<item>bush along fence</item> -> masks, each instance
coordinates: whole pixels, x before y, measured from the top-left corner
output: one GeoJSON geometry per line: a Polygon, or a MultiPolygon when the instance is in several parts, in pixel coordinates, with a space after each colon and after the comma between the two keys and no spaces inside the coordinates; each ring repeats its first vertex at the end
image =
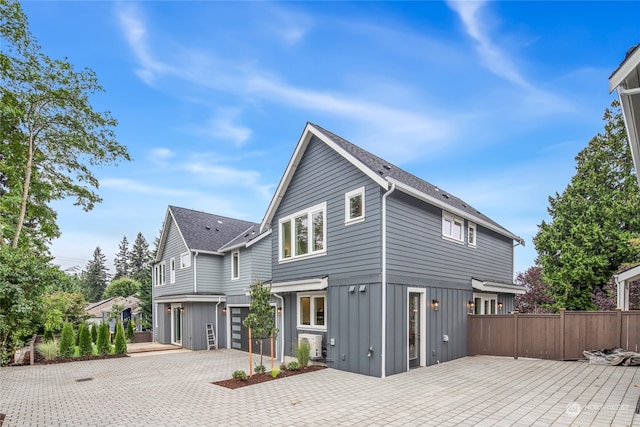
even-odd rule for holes
{"type": "Polygon", "coordinates": [[[561,309],[559,314],[523,314],[516,312],[504,315],[469,315],[468,344],[468,355],[489,355],[559,360],[575,360],[584,358],[583,351],[599,349],[621,348],[635,352],[640,351],[640,311],[624,311],[620,310],[591,312],[581,311],[568,311],[561,309]]]}

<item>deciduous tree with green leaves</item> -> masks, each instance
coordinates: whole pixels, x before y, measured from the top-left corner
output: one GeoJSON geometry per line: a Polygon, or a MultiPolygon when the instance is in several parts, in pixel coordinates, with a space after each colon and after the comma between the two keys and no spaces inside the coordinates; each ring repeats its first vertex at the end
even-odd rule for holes
{"type": "Polygon", "coordinates": [[[243,322],[244,326],[252,330],[252,339],[259,339],[260,347],[260,365],[263,366],[263,340],[271,337],[276,338],[279,330],[276,326],[274,316],[274,307],[271,306],[271,288],[258,279],[251,287],[250,292],[251,301],[249,309],[249,313],[243,322]]]}
{"type": "Polygon", "coordinates": [[[2,132],[0,174],[6,182],[0,201],[3,213],[0,217],[0,243],[17,247],[26,231],[23,244],[42,248],[44,242],[59,235],[55,211],[48,206],[50,201],[71,197],[86,211],[102,200],[93,189],[98,187],[98,181],[89,166],[113,164],[130,159],[127,149],[116,141],[114,130],[117,123],[108,112],[94,111],[89,97],[104,91],[93,71],[87,68],[78,72],[67,59],[53,59],[44,54],[29,30],[27,18],[17,0],[0,0],[0,32],[2,47],[0,51],[0,128],[2,132]]]}
{"type": "Polygon", "coordinates": [[[125,298],[134,295],[138,294],[141,286],[139,282],[129,278],[124,277],[114,280],[112,280],[106,288],[102,296],[103,299],[120,296],[125,298]]]}
{"type": "Polygon", "coordinates": [[[538,254],[537,263],[542,267],[544,280],[550,285],[550,294],[555,300],[553,307],[574,310],[587,310],[596,309],[590,298],[595,289],[602,289],[612,275],[622,264],[639,260],[639,253],[632,240],[640,236],[640,193],[634,170],[625,128],[618,102],[614,101],[611,109],[606,109],[604,116],[605,125],[604,132],[596,135],[576,157],[576,172],[569,184],[562,193],[549,198],[550,221],[541,223],[534,242],[538,254]]]}

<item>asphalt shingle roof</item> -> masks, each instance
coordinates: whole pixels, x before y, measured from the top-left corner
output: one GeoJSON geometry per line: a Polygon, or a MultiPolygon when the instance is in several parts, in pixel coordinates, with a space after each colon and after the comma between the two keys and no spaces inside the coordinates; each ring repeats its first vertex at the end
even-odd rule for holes
{"type": "Polygon", "coordinates": [[[313,123],[309,123],[315,128],[374,172],[383,178],[390,177],[443,202],[473,216],[481,219],[503,230],[507,233],[512,234],[502,226],[480,212],[464,201],[447,192],[375,155],[331,132],[313,123]]]}
{"type": "Polygon", "coordinates": [[[252,227],[260,225],[255,223],[184,208],[173,206],[168,206],[184,239],[189,249],[212,252],[217,252],[229,243],[240,236],[244,236],[244,232],[252,227]]]}

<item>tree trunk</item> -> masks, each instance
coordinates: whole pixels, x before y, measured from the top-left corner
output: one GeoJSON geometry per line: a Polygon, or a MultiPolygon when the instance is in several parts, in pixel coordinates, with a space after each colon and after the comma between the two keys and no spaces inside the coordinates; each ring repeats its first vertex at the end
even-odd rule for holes
{"type": "Polygon", "coordinates": [[[26,214],[26,210],[28,199],[30,186],[30,182],[32,174],[32,169],[34,153],[34,137],[33,133],[30,133],[29,138],[29,146],[27,162],[25,169],[25,178],[23,187],[22,198],[18,220],[16,225],[16,229],[12,243],[13,248],[17,247],[26,214]]]}

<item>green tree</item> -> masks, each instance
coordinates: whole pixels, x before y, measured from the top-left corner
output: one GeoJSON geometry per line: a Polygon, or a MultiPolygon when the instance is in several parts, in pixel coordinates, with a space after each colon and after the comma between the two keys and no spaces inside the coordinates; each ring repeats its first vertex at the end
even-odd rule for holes
{"type": "Polygon", "coordinates": [[[243,322],[244,326],[252,330],[252,338],[259,340],[260,346],[260,365],[264,366],[263,363],[263,340],[271,337],[276,338],[279,330],[275,325],[274,313],[274,309],[271,305],[271,288],[258,279],[250,289],[250,293],[251,301],[249,309],[249,313],[243,322]]]}
{"type": "Polygon", "coordinates": [[[152,312],[152,291],[151,268],[151,262],[153,255],[149,248],[148,244],[142,233],[138,233],[134,242],[130,256],[131,262],[130,272],[132,278],[140,283],[140,290],[139,294],[140,302],[140,312],[142,316],[142,328],[146,330],[151,328],[152,312]]]}
{"type": "Polygon", "coordinates": [[[0,61],[0,97],[2,104],[0,129],[4,130],[3,153],[7,167],[2,170],[7,180],[7,192],[3,197],[3,243],[8,236],[13,247],[18,247],[24,227],[28,224],[38,231],[38,242],[59,235],[55,212],[48,205],[49,201],[71,197],[86,211],[102,200],[94,190],[99,183],[89,166],[114,164],[122,160],[130,160],[127,149],[116,141],[114,131],[117,122],[106,112],[96,112],[90,104],[90,96],[104,91],[93,71],[89,69],[78,71],[65,59],[53,59],[44,54],[29,31],[27,19],[17,0],[1,0],[0,5],[0,25],[3,43],[0,61]],[[8,169],[16,173],[7,173],[8,169]]]}
{"type": "Polygon", "coordinates": [[[78,331],[79,339],[79,356],[89,356],[93,355],[93,347],[91,341],[91,334],[89,329],[86,323],[82,323],[79,327],[78,331]]]}
{"type": "Polygon", "coordinates": [[[61,292],[42,295],[42,311],[41,313],[45,330],[50,330],[56,333],[60,332],[64,322],[69,322],[76,327],[85,322],[88,316],[85,310],[87,303],[82,294],[61,292]]]}
{"type": "Polygon", "coordinates": [[[127,321],[126,337],[129,343],[134,341],[134,331],[133,322],[131,319],[128,323],[127,321]]]}
{"type": "Polygon", "coordinates": [[[603,134],[598,133],[576,157],[576,173],[563,193],[549,198],[551,222],[542,221],[534,241],[538,254],[537,263],[542,267],[544,281],[550,285],[550,296],[555,300],[554,309],[590,310],[595,308],[590,296],[596,289],[601,290],[621,264],[638,260],[639,250],[633,246],[633,238],[640,236],[640,195],[629,148],[624,124],[617,100],[604,114],[605,126],[603,134]]]}
{"type": "Polygon", "coordinates": [[[109,325],[106,323],[101,323],[98,329],[98,336],[96,344],[97,348],[98,354],[103,355],[109,354],[111,350],[110,335],[109,325]]]}
{"type": "Polygon", "coordinates": [[[8,356],[13,354],[16,345],[20,345],[29,337],[40,330],[42,325],[41,312],[41,296],[46,285],[57,276],[59,270],[48,264],[48,258],[33,252],[25,248],[13,248],[6,245],[0,245],[0,366],[8,362],[8,356]]]}
{"type": "Polygon", "coordinates": [[[91,334],[91,338],[92,342],[97,344],[98,331],[98,327],[96,323],[92,323],[91,326],[90,330],[91,334]]]}
{"type": "Polygon", "coordinates": [[[129,244],[125,235],[119,245],[119,250],[114,259],[115,273],[113,279],[117,279],[130,276],[130,259],[129,244]]]}
{"type": "Polygon", "coordinates": [[[73,357],[75,351],[74,332],[73,327],[70,322],[65,322],[62,331],[59,344],[60,348],[60,356],[64,358],[68,358],[73,357]]]}
{"type": "Polygon", "coordinates": [[[100,247],[96,247],[93,255],[93,259],[89,261],[82,281],[88,295],[89,301],[96,302],[100,300],[106,288],[109,278],[109,274],[106,265],[106,257],[101,251],[100,247]]]}
{"type": "Polygon", "coordinates": [[[125,277],[124,277],[111,281],[105,290],[102,296],[103,299],[120,296],[123,297],[128,297],[133,295],[137,295],[140,290],[141,284],[135,280],[125,277]]]}
{"type": "Polygon", "coordinates": [[[116,324],[116,330],[114,338],[115,354],[126,354],[127,350],[127,345],[126,341],[124,328],[121,322],[119,320],[116,324]]]}

